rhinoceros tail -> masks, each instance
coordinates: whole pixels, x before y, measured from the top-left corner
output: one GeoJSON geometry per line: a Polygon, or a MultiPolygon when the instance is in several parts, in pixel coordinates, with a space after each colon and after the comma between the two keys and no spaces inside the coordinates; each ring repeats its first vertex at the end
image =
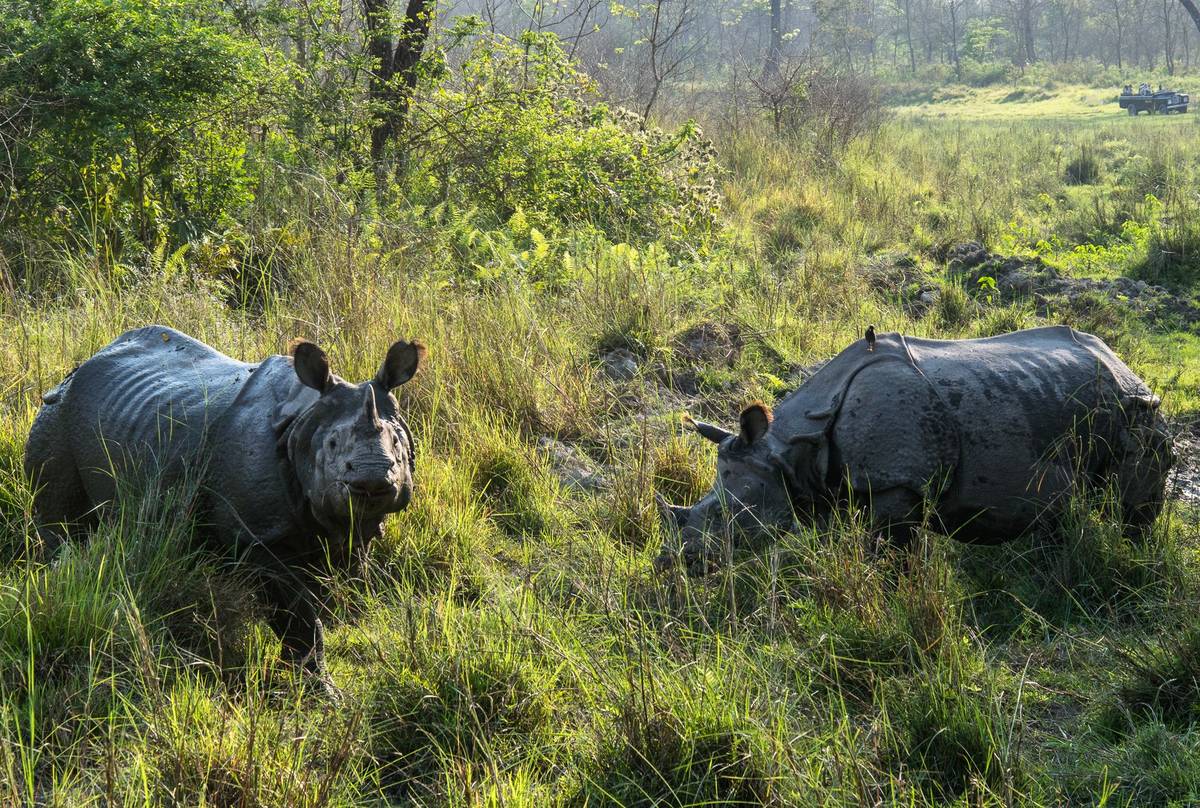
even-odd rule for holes
{"type": "Polygon", "coordinates": [[[49,405],[56,404],[61,401],[69,386],[70,382],[78,367],[76,367],[57,385],[41,395],[41,400],[44,405],[49,405]]]}

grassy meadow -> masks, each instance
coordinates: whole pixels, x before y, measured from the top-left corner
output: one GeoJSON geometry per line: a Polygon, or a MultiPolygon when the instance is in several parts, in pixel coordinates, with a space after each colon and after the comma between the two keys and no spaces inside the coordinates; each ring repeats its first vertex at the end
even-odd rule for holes
{"type": "Polygon", "coordinates": [[[1139,278],[1194,297],[1200,246],[1200,127],[1195,116],[1129,119],[1092,89],[1037,90],[1018,98],[993,87],[899,107],[880,131],[827,158],[752,126],[734,135],[712,126],[723,208],[715,238],[669,245],[596,237],[571,222],[552,233],[515,215],[483,233],[449,219],[365,220],[325,185],[298,180],[273,191],[287,218],[254,247],[287,269],[285,283],[247,273],[216,244],[155,252],[139,264],[115,261],[89,236],[48,245],[35,264],[56,294],[10,293],[0,305],[0,799],[12,805],[316,806],[321,805],[1194,805],[1200,802],[1200,531],[1193,506],[1175,501],[1144,544],[1130,544],[1107,512],[1080,501],[1057,534],[1024,537],[999,547],[964,547],[931,532],[908,559],[876,544],[859,513],[802,529],[775,545],[736,552],[704,579],[652,571],[662,538],[652,494],[690,503],[712,484],[714,451],[679,425],[685,411],[730,425],[747,400],[774,400],[799,384],[803,369],[858,339],[867,324],[917,335],[966,338],[1058,321],[1100,334],[1160,393],[1175,424],[1200,417],[1200,335],[1143,319],[1099,297],[1040,311],[1032,300],[999,303],[964,286],[946,270],[947,250],[968,240],[1084,278],[1139,278]],[[128,494],[91,538],[50,563],[37,550],[20,454],[40,393],[126,328],[154,321],[175,326],[242,360],[264,357],[301,335],[325,347],[339,376],[367,378],[396,337],[424,340],[430,362],[400,396],[420,447],[413,505],[389,521],[367,581],[338,581],[327,654],[343,703],[325,702],[278,664],[277,647],[240,575],[189,544],[193,489],[128,494]],[[564,483],[544,437],[558,441],[603,482],[583,491],[564,483]],[[914,283],[938,289],[937,301],[920,316],[906,302],[914,283]],[[611,373],[614,352],[636,370],[611,373]]]}

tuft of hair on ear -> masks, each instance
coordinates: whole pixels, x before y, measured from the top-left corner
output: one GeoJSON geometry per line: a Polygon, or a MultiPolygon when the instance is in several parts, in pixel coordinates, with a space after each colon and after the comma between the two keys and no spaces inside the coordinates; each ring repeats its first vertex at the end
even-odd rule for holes
{"type": "Polygon", "coordinates": [[[753,409],[761,410],[766,419],[767,423],[770,424],[773,420],[773,412],[761,399],[757,399],[743,406],[743,412],[753,409]]]}
{"type": "Polygon", "coordinates": [[[291,339],[287,344],[285,350],[285,355],[294,357],[297,347],[302,344],[311,344],[311,341],[302,337],[296,336],[291,339]]]}

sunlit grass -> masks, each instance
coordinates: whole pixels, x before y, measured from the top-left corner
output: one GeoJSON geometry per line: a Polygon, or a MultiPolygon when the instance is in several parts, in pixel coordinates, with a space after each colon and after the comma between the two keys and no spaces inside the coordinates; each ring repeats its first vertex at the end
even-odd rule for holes
{"type": "MultiPolygon", "coordinates": [[[[679,429],[685,410],[730,425],[746,400],[775,398],[798,383],[801,367],[829,357],[859,337],[867,324],[932,337],[971,337],[1042,323],[1031,304],[992,305],[953,284],[940,257],[950,245],[977,238],[998,254],[1041,255],[1070,274],[1110,277],[1143,265],[1151,242],[1120,228],[1123,220],[1150,226],[1149,189],[1173,206],[1195,180],[1196,145],[1176,139],[1185,120],[1100,122],[1099,90],[1002,103],[995,88],[938,105],[982,108],[957,120],[895,122],[827,167],[799,158],[791,146],[751,132],[723,143],[729,234],[718,254],[678,257],[650,248],[587,242],[552,255],[567,281],[551,290],[524,277],[513,255],[497,283],[480,283],[430,231],[431,257],[349,238],[338,221],[296,237],[288,284],[260,305],[230,308],[227,288],[187,270],[110,281],[96,275],[71,296],[5,301],[0,331],[0,802],[58,805],[761,805],[1164,803],[1193,801],[1200,790],[1200,736],[1187,724],[1189,684],[1171,681],[1169,705],[1149,691],[1194,669],[1194,642],[1171,644],[1179,617],[1196,613],[1200,548],[1194,511],[1174,507],[1143,545],[1129,542],[1103,509],[1080,506],[1055,530],[996,548],[967,547],[924,533],[910,556],[879,545],[859,513],[797,531],[773,546],[736,553],[720,571],[704,579],[654,575],[651,564],[661,537],[652,494],[693,499],[712,482],[712,449],[679,429]],[[336,582],[329,665],[346,698],[339,708],[320,700],[277,661],[276,645],[238,576],[189,547],[177,500],[132,498],[90,540],[51,565],[36,556],[20,453],[41,392],[124,329],[151,321],[169,323],[247,361],[281,350],[297,334],[321,342],[343,376],[369,377],[392,339],[420,338],[430,346],[429,364],[401,396],[420,448],[414,505],[388,523],[368,582],[336,582]],[[923,318],[871,283],[863,268],[882,254],[905,259],[944,294],[923,318]],[[599,467],[610,486],[587,494],[560,484],[538,438],[567,441],[599,467]],[[1043,109],[1068,116],[1082,104],[1089,123],[988,124],[983,107],[1043,109]],[[1084,144],[1094,144],[1100,172],[1092,184],[1068,184],[1066,167],[1084,144]],[[610,378],[603,357],[620,348],[636,359],[633,378],[610,378]],[[703,351],[686,344],[697,332],[722,335],[703,351]]],[[[1131,325],[1116,346],[1176,415],[1200,413],[1200,337],[1131,325]]],[[[87,272],[87,257],[55,257],[87,272]]]]}

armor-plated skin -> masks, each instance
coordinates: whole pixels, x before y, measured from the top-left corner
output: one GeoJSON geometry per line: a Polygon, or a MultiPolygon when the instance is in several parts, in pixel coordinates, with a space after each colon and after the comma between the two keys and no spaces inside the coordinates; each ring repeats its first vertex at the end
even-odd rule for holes
{"type": "Polygon", "coordinates": [[[125,333],[84,363],[45,396],[26,445],[25,467],[35,487],[35,514],[40,535],[52,551],[73,528],[86,528],[115,496],[119,480],[152,471],[168,486],[191,471],[202,475],[200,531],[218,545],[249,561],[261,573],[263,590],[286,658],[324,676],[320,575],[334,569],[348,569],[360,562],[387,514],[404,509],[412,496],[414,441],[390,391],[412,378],[425,352],[422,345],[400,341],[392,346],[375,378],[355,386],[331,374],[323,351],[309,343],[298,343],[293,357],[273,356],[256,365],[237,361],[173,329],[150,325],[125,333]]]}
{"type": "MultiPolygon", "coordinates": [[[[930,525],[962,540],[994,543],[1014,537],[1056,514],[1081,484],[1100,485],[1115,479],[1124,522],[1131,531],[1145,530],[1159,514],[1173,457],[1158,398],[1099,338],[1064,327],[1045,327],[974,340],[944,341],[879,334],[874,352],[857,342],[842,352],[776,406],[773,415],[757,404],[742,413],[739,435],[708,424],[695,424],[698,433],[718,443],[717,481],[709,495],[690,508],[659,503],[689,565],[702,561],[719,541],[791,528],[797,514],[818,515],[848,502],[870,506],[876,524],[902,542],[927,515],[930,525]]],[[[659,562],[670,563],[676,551],[668,546],[659,562]]]]}

